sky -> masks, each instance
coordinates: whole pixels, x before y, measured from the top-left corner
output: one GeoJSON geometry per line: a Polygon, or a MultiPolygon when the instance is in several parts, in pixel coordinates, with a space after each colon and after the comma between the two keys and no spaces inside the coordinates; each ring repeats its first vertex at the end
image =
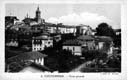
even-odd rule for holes
{"type": "Polygon", "coordinates": [[[35,16],[35,12],[38,6],[39,6],[41,13],[41,18],[45,19],[46,22],[57,23],[62,23],[66,25],[77,25],[82,24],[91,26],[94,30],[100,23],[104,22],[108,23],[112,28],[116,29],[120,28],[121,24],[121,8],[119,4],[69,4],[62,3],[52,4],[36,4],[32,3],[28,4],[15,4],[11,3],[7,4],[6,3],[5,8],[6,16],[17,16],[17,17],[20,21],[25,18],[25,17],[27,14],[32,18],[36,17],[35,16]]]}

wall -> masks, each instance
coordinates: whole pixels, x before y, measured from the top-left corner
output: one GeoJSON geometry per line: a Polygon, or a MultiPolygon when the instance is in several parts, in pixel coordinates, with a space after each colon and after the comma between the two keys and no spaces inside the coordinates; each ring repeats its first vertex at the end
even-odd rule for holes
{"type": "Polygon", "coordinates": [[[34,40],[32,40],[32,51],[35,51],[44,50],[45,47],[48,47],[53,46],[53,40],[41,40],[41,43],[39,44],[34,44],[34,42],[33,44],[34,40]]]}
{"type": "Polygon", "coordinates": [[[77,55],[82,55],[81,50],[81,46],[63,46],[63,49],[70,50],[72,51],[72,54],[77,55]]]}
{"type": "Polygon", "coordinates": [[[35,63],[40,65],[44,65],[44,58],[43,57],[41,58],[35,59],[34,61],[35,63]]]}

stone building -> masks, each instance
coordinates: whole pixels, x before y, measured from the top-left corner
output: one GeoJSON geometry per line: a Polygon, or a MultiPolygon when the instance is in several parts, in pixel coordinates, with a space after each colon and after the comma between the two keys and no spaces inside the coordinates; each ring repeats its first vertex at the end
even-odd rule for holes
{"type": "Polygon", "coordinates": [[[79,36],[78,38],[72,40],[68,40],[63,43],[63,49],[70,50],[71,50],[73,55],[76,55],[81,56],[82,55],[82,51],[85,50],[85,51],[94,50],[95,49],[95,45],[94,38],[92,36],[84,35],[83,36],[79,36]]]}
{"type": "Polygon", "coordinates": [[[33,37],[32,42],[32,51],[39,51],[43,50],[47,47],[53,46],[53,39],[45,34],[45,35],[40,36],[36,37],[33,37]]]}

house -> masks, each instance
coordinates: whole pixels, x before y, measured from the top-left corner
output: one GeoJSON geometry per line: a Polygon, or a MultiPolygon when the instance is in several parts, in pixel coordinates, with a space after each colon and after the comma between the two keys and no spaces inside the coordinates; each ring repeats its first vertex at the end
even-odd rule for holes
{"type": "Polygon", "coordinates": [[[4,44],[7,46],[18,47],[19,44],[17,39],[16,38],[14,39],[10,39],[10,41],[9,41],[4,44]]]}
{"type": "Polygon", "coordinates": [[[95,48],[95,41],[94,36],[86,35],[82,35],[76,38],[84,43],[83,44],[84,50],[94,50],[95,48]]]}
{"type": "Polygon", "coordinates": [[[111,54],[113,53],[113,41],[111,37],[105,36],[95,36],[96,42],[96,48],[97,50],[101,50],[101,51],[105,52],[110,55],[111,54]]]}
{"type": "Polygon", "coordinates": [[[45,22],[44,26],[45,24],[45,28],[46,26],[49,33],[59,33],[63,34],[70,33],[75,33],[76,31],[76,27],[73,25],[64,25],[61,23],[55,24],[47,22],[45,22]]]}
{"type": "Polygon", "coordinates": [[[5,16],[5,25],[6,29],[8,27],[10,27],[16,23],[14,22],[20,20],[15,16],[5,16]]]}
{"type": "Polygon", "coordinates": [[[95,35],[97,33],[96,29],[92,29],[92,35],[95,35]]]}
{"type": "Polygon", "coordinates": [[[72,51],[72,54],[81,56],[82,55],[82,51],[85,50],[86,51],[90,50],[94,50],[95,48],[95,42],[93,37],[92,36],[84,35],[82,36],[80,36],[75,39],[71,40],[68,40],[63,43],[63,49],[70,50],[72,51]]]}
{"type": "Polygon", "coordinates": [[[71,33],[75,33],[76,32],[76,28],[72,26],[65,25],[63,26],[59,26],[58,29],[59,30],[61,34],[71,33]]]}
{"type": "Polygon", "coordinates": [[[63,43],[63,49],[70,50],[71,50],[73,55],[76,55],[81,56],[82,54],[82,48],[83,42],[75,39],[73,40],[68,40],[63,43]]]}
{"type": "Polygon", "coordinates": [[[49,47],[53,46],[53,38],[50,37],[46,35],[41,35],[43,36],[33,37],[32,42],[32,51],[39,51],[43,50],[47,47],[49,47]]]}
{"type": "Polygon", "coordinates": [[[57,31],[57,27],[56,24],[45,22],[44,26],[45,25],[46,28],[47,26],[47,32],[52,33],[57,33],[58,29],[57,31]]]}
{"type": "Polygon", "coordinates": [[[114,31],[116,35],[120,35],[121,33],[121,29],[114,29],[114,31]]]}
{"type": "Polygon", "coordinates": [[[13,71],[14,65],[18,65],[14,67],[16,68],[15,69],[20,67],[21,68],[25,67],[31,64],[32,63],[33,63],[40,66],[44,66],[45,65],[45,61],[44,60],[46,56],[47,58],[47,55],[41,53],[36,51],[31,51],[33,52],[25,52],[21,54],[8,58],[6,62],[7,66],[7,71],[13,71]]]}
{"type": "Polygon", "coordinates": [[[57,42],[61,40],[61,35],[57,35],[53,37],[55,39],[53,40],[57,42]]]}
{"type": "Polygon", "coordinates": [[[27,64],[27,62],[31,62],[37,64],[44,65],[44,58],[48,56],[46,55],[36,51],[32,51],[30,52],[25,52],[19,55],[17,55],[8,59],[7,62],[7,63],[18,62],[22,62],[27,64]]]}
{"type": "Polygon", "coordinates": [[[44,24],[33,24],[35,25],[31,25],[31,30],[43,30],[45,26],[44,24]]]}
{"type": "Polygon", "coordinates": [[[76,34],[79,35],[92,35],[92,28],[90,26],[81,24],[77,26],[76,27],[76,34]]]}
{"type": "Polygon", "coordinates": [[[13,29],[17,31],[21,29],[26,29],[30,27],[22,22],[17,22],[9,29],[13,29]]]}

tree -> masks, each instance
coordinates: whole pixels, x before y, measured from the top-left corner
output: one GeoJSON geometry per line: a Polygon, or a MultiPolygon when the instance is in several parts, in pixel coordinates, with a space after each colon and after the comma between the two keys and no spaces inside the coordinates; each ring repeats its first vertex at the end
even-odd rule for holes
{"type": "Polygon", "coordinates": [[[82,56],[85,57],[85,58],[87,61],[95,59],[102,60],[106,60],[107,58],[107,53],[106,53],[102,51],[94,50],[90,50],[92,51],[82,51],[82,56]]]}
{"type": "Polygon", "coordinates": [[[70,58],[74,57],[73,56],[71,51],[67,50],[62,50],[60,51],[59,52],[58,59],[59,67],[59,71],[62,72],[66,72],[71,68],[67,65],[70,63],[70,58]]]}
{"type": "Polygon", "coordinates": [[[114,55],[110,56],[107,60],[107,65],[111,68],[121,68],[121,57],[119,56],[114,55]]]}
{"type": "Polygon", "coordinates": [[[115,33],[111,26],[110,26],[106,23],[100,23],[97,28],[96,27],[97,33],[94,35],[103,36],[108,36],[114,39],[115,37],[115,33]]]}

